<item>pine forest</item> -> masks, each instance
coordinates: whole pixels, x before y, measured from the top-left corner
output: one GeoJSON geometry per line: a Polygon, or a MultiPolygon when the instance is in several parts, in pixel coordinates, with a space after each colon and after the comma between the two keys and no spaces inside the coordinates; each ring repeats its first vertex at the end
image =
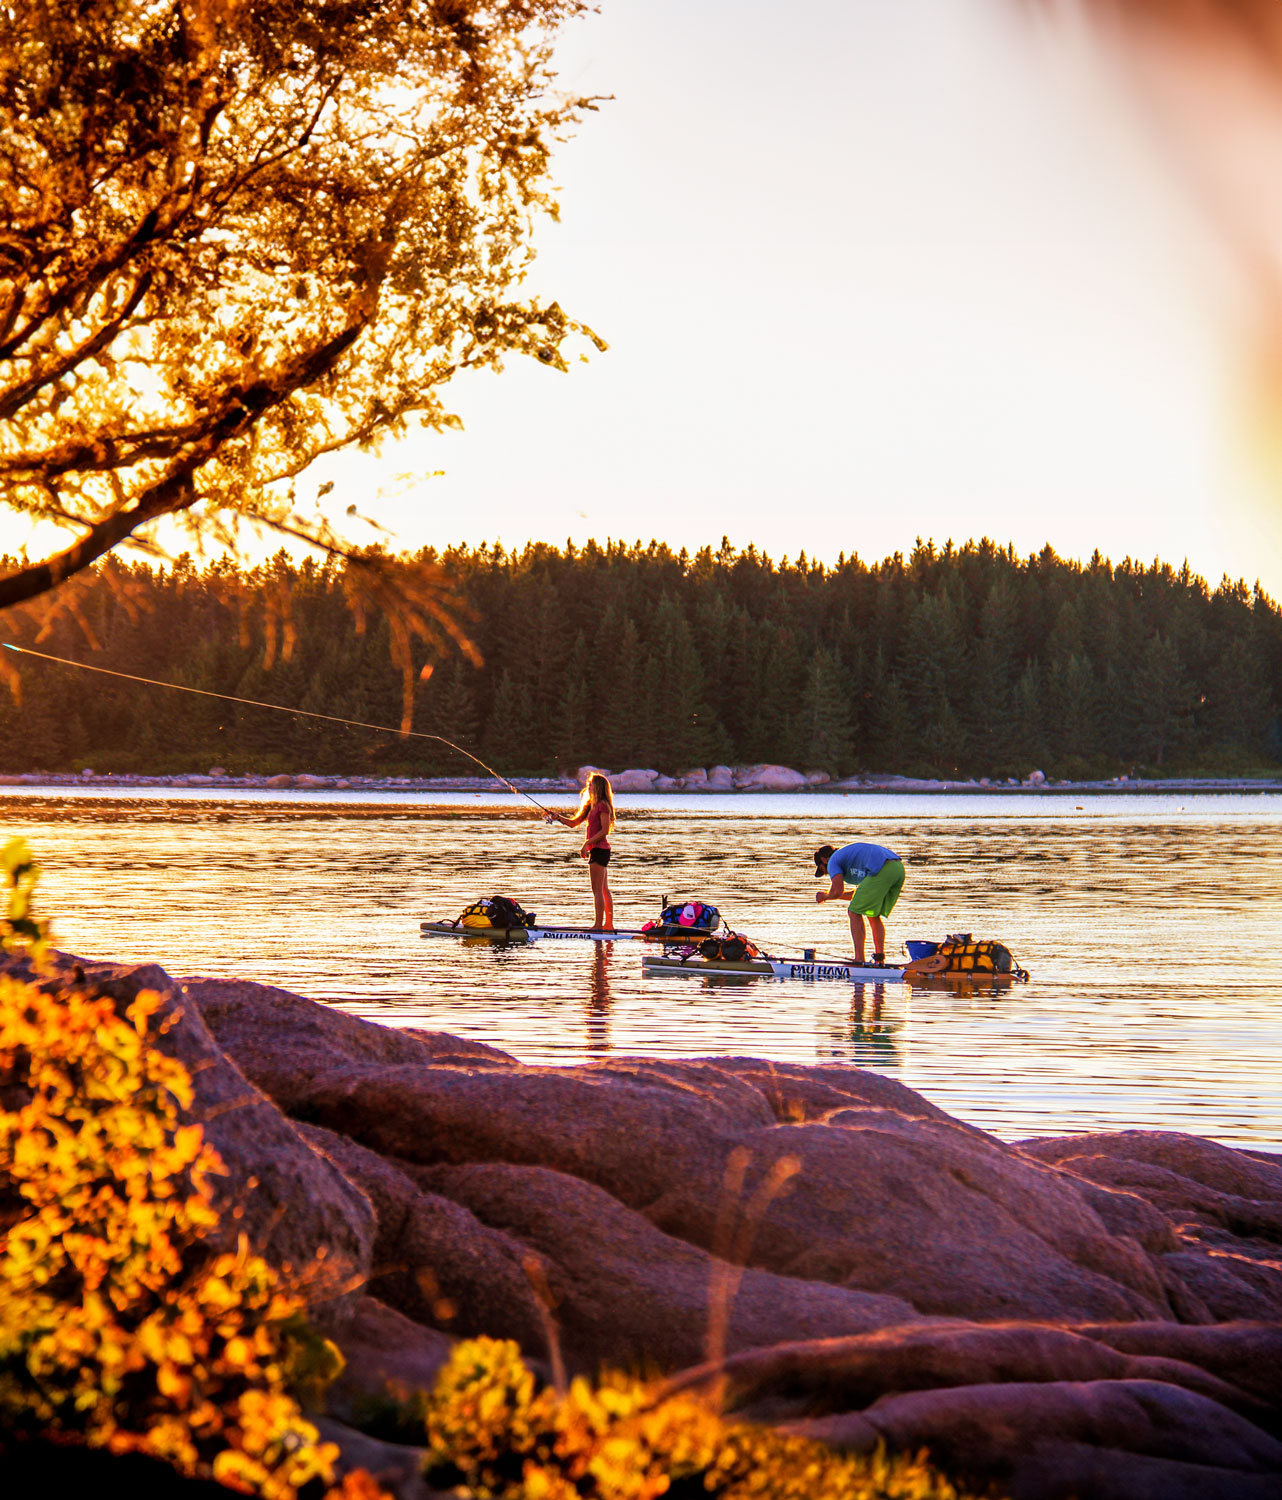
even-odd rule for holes
{"type": "MultiPolygon", "coordinates": [[[[921,542],[907,559],[780,562],[724,542],[691,555],[660,544],[454,548],[415,559],[443,566],[458,592],[457,619],[483,664],[441,644],[417,643],[413,680],[396,660],[388,621],[352,613],[342,567],[279,556],[259,567],[181,558],[163,567],[109,559],[43,604],[5,612],[3,639],[115,671],[352,719],[397,726],[412,689],[412,728],[463,744],[507,775],[563,773],[584,762],[678,773],[695,766],[773,762],[842,776],[864,771],[922,776],[1025,776],[1034,766],[1055,777],[1267,773],[1282,761],[1282,611],[1262,592],[1226,580],[1214,591],[1185,566],[1066,562],[1049,549],[1025,558],[985,541],[941,548],[921,542]]],[[[8,681],[0,723],[0,770],[161,773],[210,769],[468,776],[476,767],[443,746],[219,702],[0,652],[8,681]]]]}

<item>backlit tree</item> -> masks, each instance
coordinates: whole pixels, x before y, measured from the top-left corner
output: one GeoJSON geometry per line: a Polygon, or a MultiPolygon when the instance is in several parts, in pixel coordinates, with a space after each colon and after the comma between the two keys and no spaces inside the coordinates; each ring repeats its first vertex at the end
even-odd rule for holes
{"type": "Polygon", "coordinates": [[[353,588],[394,614],[404,632],[463,634],[442,601],[443,573],[428,566],[413,579],[350,543],[295,491],[295,480],[320,456],[410,429],[454,425],[442,389],[460,369],[499,366],[515,352],[564,368],[563,342],[585,328],[520,291],[535,217],[556,211],[547,180],[549,149],[591,103],[554,95],[550,46],[561,24],[585,8],[577,0],[8,0],[0,8],[0,504],[69,531],[70,545],[0,576],[0,608],[38,596],[123,542],[145,542],[163,517],[199,539],[232,544],[246,522],[347,558],[353,588]]]}

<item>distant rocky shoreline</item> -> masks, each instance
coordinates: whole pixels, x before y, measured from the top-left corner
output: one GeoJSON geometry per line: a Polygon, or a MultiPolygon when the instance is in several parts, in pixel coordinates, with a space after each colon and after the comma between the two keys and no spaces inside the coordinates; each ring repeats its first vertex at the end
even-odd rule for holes
{"type": "Polygon", "coordinates": [[[579,792],[592,770],[605,770],[617,794],[835,793],[992,794],[1046,794],[1099,793],[1122,794],[1282,792],[1282,778],[1222,777],[1135,778],[1124,775],[1104,780],[1053,780],[1037,769],[1024,778],[931,779],[871,773],[835,780],[823,772],[802,772],[782,765],[758,764],[753,766],[697,768],[672,778],[652,769],[609,770],[592,766],[581,767],[575,777],[512,777],[509,784],[494,777],[429,777],[320,774],[305,771],[274,774],[232,774],[218,766],[203,774],[183,773],[149,775],[111,772],[99,773],[87,767],[78,773],[36,771],[0,774],[0,787],[99,788],[106,790],[131,787],[362,792],[445,792],[506,793],[510,786],[533,793],[579,792]]]}

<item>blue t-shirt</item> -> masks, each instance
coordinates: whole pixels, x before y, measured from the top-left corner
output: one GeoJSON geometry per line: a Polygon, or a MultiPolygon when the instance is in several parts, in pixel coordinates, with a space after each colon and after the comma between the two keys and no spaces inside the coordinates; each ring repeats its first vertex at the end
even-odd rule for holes
{"type": "Polygon", "coordinates": [[[830,877],[840,876],[847,885],[856,886],[864,879],[879,872],[887,861],[900,858],[892,850],[878,844],[861,842],[849,844],[838,850],[829,858],[827,870],[830,877]]]}

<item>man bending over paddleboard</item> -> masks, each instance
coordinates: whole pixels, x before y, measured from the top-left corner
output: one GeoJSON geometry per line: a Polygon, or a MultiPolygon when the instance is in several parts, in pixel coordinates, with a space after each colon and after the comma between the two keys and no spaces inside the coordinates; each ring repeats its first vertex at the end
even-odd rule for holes
{"type": "Polygon", "coordinates": [[[837,849],[827,844],[814,851],[815,878],[831,878],[830,889],[816,893],[816,902],[846,898],[848,883],[853,889],[848,906],[850,927],[857,962],[865,962],[865,916],[871,929],[874,947],[872,963],[885,963],[885,919],[893,909],[905,881],[905,866],[892,850],[874,843],[858,842],[837,849]]]}

